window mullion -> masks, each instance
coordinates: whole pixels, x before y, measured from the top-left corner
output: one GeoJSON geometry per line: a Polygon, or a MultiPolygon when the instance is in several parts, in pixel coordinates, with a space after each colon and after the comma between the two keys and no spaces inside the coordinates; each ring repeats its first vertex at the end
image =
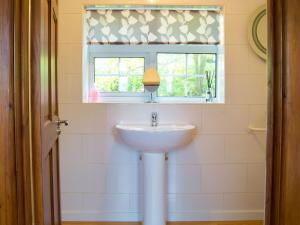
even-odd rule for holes
{"type": "Polygon", "coordinates": [[[120,83],[121,79],[121,72],[120,74],[121,68],[121,59],[119,56],[118,61],[118,73],[119,81],[118,90],[120,93],[120,85],[121,81],[120,83]]]}
{"type": "Polygon", "coordinates": [[[187,97],[187,86],[188,72],[188,67],[187,69],[188,65],[188,56],[189,55],[185,54],[185,79],[184,83],[185,97],[187,97]]]}

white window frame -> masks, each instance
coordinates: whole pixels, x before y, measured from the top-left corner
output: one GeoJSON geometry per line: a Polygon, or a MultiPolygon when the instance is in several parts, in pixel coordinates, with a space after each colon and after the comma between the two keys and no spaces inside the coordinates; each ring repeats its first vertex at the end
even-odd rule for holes
{"type": "MultiPolygon", "coordinates": [[[[199,54],[216,54],[216,97],[212,101],[217,103],[222,102],[223,97],[223,93],[220,93],[219,88],[220,82],[218,82],[220,71],[224,71],[224,69],[220,68],[220,65],[224,66],[224,62],[220,63],[219,60],[219,55],[223,54],[223,47],[218,45],[88,45],[89,69],[89,82],[88,86],[90,91],[94,84],[94,70],[95,66],[94,64],[95,58],[115,57],[118,58],[129,58],[133,57],[144,58],[145,70],[150,67],[154,67],[157,68],[157,53],[199,54]]],[[[105,102],[144,102],[146,95],[146,91],[141,93],[107,92],[100,92],[101,96],[105,102]]],[[[164,97],[156,96],[156,102],[178,102],[205,103],[205,98],[203,97],[176,96],[164,97]]],[[[224,90],[223,86],[222,90],[224,90]]]]}

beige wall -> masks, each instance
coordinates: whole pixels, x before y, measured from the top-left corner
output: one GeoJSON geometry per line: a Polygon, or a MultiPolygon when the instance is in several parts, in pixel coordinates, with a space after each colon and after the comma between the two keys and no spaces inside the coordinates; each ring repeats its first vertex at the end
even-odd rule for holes
{"type": "MultiPolygon", "coordinates": [[[[248,24],[251,13],[265,1],[263,0],[231,0],[157,1],[156,4],[168,4],[223,5],[225,9],[225,98],[226,104],[217,105],[197,104],[161,104],[157,105],[137,104],[82,104],[82,79],[88,74],[82,74],[82,16],[84,4],[135,4],[132,0],[119,1],[59,0],[59,97],[61,118],[70,120],[70,126],[64,130],[61,140],[61,169],[62,201],[63,219],[68,220],[97,220],[134,221],[142,219],[141,163],[137,154],[115,140],[112,127],[119,122],[149,122],[151,111],[158,111],[160,122],[171,123],[192,123],[198,126],[198,134],[193,143],[181,151],[170,154],[168,164],[168,184],[169,220],[263,219],[265,149],[265,134],[248,134],[247,129],[249,124],[260,127],[265,127],[266,103],[266,64],[255,55],[248,45],[247,34],[248,24]]],[[[150,4],[146,1],[136,1],[136,4],[150,4]]]]}

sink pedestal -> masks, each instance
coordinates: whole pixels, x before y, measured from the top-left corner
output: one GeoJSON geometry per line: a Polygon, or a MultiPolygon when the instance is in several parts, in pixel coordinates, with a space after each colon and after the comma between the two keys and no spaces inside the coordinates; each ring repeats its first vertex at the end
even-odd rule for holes
{"type": "Polygon", "coordinates": [[[195,127],[194,125],[160,125],[156,126],[140,125],[132,125],[119,124],[116,127],[121,139],[129,146],[136,150],[139,149],[143,154],[143,158],[144,172],[143,176],[144,184],[144,216],[143,225],[165,225],[167,218],[167,206],[166,202],[167,197],[166,192],[167,180],[165,165],[165,153],[177,150],[192,141],[194,135],[195,127]]]}
{"type": "Polygon", "coordinates": [[[167,209],[166,200],[166,182],[165,157],[165,153],[144,153],[143,155],[144,177],[143,175],[144,183],[144,216],[143,225],[166,225],[166,213],[167,209]]]}

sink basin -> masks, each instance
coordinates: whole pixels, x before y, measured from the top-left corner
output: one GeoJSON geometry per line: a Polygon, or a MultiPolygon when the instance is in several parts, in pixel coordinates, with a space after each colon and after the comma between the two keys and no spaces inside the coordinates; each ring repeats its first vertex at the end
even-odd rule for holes
{"type": "Polygon", "coordinates": [[[120,137],[126,144],[139,151],[153,153],[163,153],[167,152],[174,151],[184,145],[188,144],[192,140],[195,127],[194,125],[159,125],[155,127],[144,125],[132,125],[118,124],[116,128],[120,137]]]}

